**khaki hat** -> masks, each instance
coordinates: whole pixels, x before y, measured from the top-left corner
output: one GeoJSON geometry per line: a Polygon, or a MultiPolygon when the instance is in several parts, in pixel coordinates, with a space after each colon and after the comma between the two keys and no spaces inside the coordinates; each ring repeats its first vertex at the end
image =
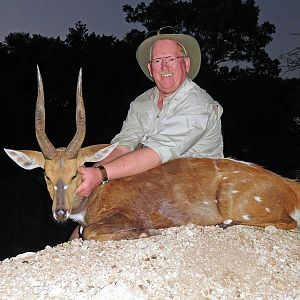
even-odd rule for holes
{"type": "Polygon", "coordinates": [[[180,43],[184,47],[191,62],[190,65],[190,69],[187,75],[192,80],[195,78],[199,71],[201,63],[201,54],[200,47],[196,39],[190,35],[180,34],[160,34],[158,30],[157,34],[148,38],[141,43],[136,52],[136,58],[143,72],[149,79],[153,81],[153,80],[149,73],[147,66],[149,62],[150,50],[152,46],[155,41],[165,39],[174,40],[180,43]]]}

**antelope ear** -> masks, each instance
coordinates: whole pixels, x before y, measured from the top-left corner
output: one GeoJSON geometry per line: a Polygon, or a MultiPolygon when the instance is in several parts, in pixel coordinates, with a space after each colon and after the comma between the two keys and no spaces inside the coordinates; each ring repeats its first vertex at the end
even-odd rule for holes
{"type": "Polygon", "coordinates": [[[17,164],[21,167],[28,170],[34,169],[39,167],[44,168],[45,162],[44,156],[43,156],[42,152],[27,150],[22,150],[16,151],[18,150],[5,149],[4,147],[4,150],[9,157],[17,164]]]}
{"type": "Polygon", "coordinates": [[[118,143],[114,143],[116,144],[109,145],[105,144],[101,144],[89,146],[81,149],[80,152],[83,158],[83,163],[88,162],[96,162],[100,161],[104,159],[117,147],[118,143]]]}

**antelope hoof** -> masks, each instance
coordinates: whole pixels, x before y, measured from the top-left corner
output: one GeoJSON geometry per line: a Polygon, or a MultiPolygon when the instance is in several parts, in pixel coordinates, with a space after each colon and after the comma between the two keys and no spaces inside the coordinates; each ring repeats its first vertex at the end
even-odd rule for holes
{"type": "Polygon", "coordinates": [[[238,225],[238,223],[234,222],[231,220],[225,220],[221,223],[216,225],[219,227],[225,230],[226,229],[229,227],[236,225],[238,225]]]}

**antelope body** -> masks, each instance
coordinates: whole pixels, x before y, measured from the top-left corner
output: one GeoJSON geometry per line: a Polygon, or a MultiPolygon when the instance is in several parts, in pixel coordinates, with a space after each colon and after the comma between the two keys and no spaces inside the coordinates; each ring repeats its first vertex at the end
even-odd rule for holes
{"type": "Polygon", "coordinates": [[[187,158],[173,160],[146,172],[136,175],[112,181],[108,184],[100,185],[94,193],[87,199],[74,194],[81,180],[76,170],[86,162],[93,162],[100,161],[112,152],[116,145],[97,145],[81,148],[85,134],[85,115],[82,94],[81,70],[79,75],[77,87],[77,101],[76,118],[77,130],[75,135],[68,147],[55,149],[45,134],[45,119],[43,86],[41,77],[38,70],[38,93],[35,118],[36,134],[42,152],[26,150],[20,151],[5,149],[6,153],[19,165],[27,170],[39,167],[45,169],[45,179],[49,193],[53,201],[52,209],[54,218],[61,223],[71,217],[84,227],[83,238],[99,240],[131,238],[154,234],[157,229],[194,223],[200,225],[226,225],[240,224],[263,227],[271,225],[284,229],[293,229],[300,225],[300,183],[280,176],[254,164],[237,161],[232,159],[206,158],[187,158]]]}

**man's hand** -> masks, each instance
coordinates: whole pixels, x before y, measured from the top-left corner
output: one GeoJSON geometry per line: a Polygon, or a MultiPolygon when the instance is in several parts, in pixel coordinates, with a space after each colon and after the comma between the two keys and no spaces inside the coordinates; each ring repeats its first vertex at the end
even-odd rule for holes
{"type": "Polygon", "coordinates": [[[96,190],[97,186],[101,183],[102,177],[99,169],[98,168],[90,167],[81,167],[77,170],[81,175],[82,182],[81,183],[77,189],[76,192],[77,195],[88,197],[96,190]]]}
{"type": "MultiPolygon", "coordinates": [[[[108,175],[109,179],[112,180],[134,175],[141,173],[158,166],[162,164],[161,163],[160,157],[152,148],[144,147],[139,149],[120,156],[104,165],[108,175]]],[[[98,168],[90,167],[81,167],[77,170],[81,175],[82,182],[77,189],[76,194],[86,197],[90,196],[96,189],[102,180],[102,176],[100,171],[98,168]]]]}

